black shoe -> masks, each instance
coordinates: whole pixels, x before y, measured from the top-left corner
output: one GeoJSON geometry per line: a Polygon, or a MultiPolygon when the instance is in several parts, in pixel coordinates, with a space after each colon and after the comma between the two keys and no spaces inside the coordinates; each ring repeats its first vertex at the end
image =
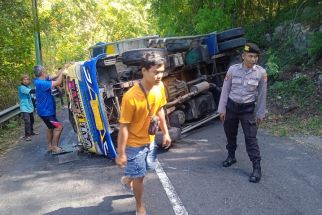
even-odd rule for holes
{"type": "Polygon", "coordinates": [[[253,167],[253,171],[251,175],[250,174],[249,182],[256,183],[258,183],[261,179],[261,168],[259,164],[258,165],[254,165],[253,167]]]}
{"type": "Polygon", "coordinates": [[[236,158],[229,155],[228,155],[227,159],[225,161],[224,160],[222,164],[224,167],[228,167],[237,162],[236,158]]]}

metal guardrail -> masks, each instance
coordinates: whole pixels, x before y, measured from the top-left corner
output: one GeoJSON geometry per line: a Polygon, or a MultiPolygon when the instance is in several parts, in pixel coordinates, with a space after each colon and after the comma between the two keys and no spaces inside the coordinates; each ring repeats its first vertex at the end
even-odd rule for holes
{"type": "Polygon", "coordinates": [[[11,107],[0,112],[0,123],[2,123],[10,119],[15,116],[16,116],[20,113],[20,109],[19,104],[16,105],[11,107]]]}

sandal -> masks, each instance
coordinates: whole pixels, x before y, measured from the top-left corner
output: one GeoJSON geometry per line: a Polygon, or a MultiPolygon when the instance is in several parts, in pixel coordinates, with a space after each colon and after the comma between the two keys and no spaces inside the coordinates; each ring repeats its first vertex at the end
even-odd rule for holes
{"type": "Polygon", "coordinates": [[[65,150],[60,147],[58,147],[58,150],[52,150],[51,153],[52,155],[56,155],[60,154],[65,153],[65,150]]]}
{"type": "Polygon", "coordinates": [[[26,137],[24,137],[25,141],[31,141],[32,140],[30,136],[26,137]]]}

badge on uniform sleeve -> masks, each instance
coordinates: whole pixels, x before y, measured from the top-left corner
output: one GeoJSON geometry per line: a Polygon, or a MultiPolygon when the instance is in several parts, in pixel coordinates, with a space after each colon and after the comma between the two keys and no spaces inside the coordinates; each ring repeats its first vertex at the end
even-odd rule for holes
{"type": "Polygon", "coordinates": [[[265,71],[264,77],[264,81],[267,82],[268,78],[268,76],[266,72],[265,71]]]}

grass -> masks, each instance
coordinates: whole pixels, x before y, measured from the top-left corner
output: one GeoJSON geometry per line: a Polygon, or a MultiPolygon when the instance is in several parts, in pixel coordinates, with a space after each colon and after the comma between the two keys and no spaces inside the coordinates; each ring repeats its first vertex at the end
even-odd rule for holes
{"type": "Polygon", "coordinates": [[[262,126],[272,134],[278,136],[307,135],[322,136],[322,96],[321,92],[322,88],[314,82],[320,71],[321,66],[317,65],[313,69],[299,70],[303,73],[288,73],[284,81],[276,81],[271,85],[269,86],[268,101],[268,105],[269,113],[267,119],[262,126]]]}
{"type": "Polygon", "coordinates": [[[261,127],[265,129],[275,136],[291,136],[295,134],[307,135],[322,136],[322,117],[321,115],[313,116],[306,116],[308,117],[302,116],[282,116],[273,115],[269,116],[267,121],[263,123],[261,127]]]}
{"type": "Polygon", "coordinates": [[[18,138],[23,135],[23,131],[24,123],[21,117],[17,117],[13,119],[12,119],[3,125],[0,129],[0,154],[4,154],[9,147],[11,145],[15,143],[19,140],[18,138]]]}

